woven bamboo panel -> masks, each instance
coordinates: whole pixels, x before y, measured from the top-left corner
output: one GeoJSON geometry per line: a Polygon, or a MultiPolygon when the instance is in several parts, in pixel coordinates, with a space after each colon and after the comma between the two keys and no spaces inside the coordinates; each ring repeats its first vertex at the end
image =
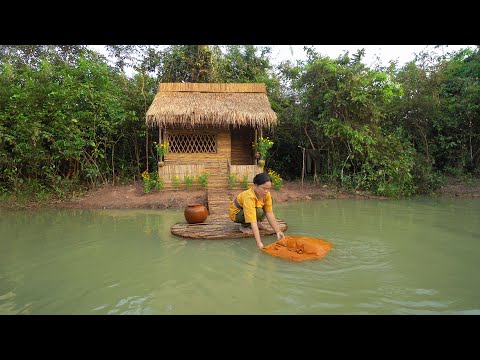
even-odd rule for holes
{"type": "Polygon", "coordinates": [[[216,143],[216,136],[208,134],[190,134],[186,135],[182,134],[175,135],[171,133],[168,138],[171,153],[216,153],[217,148],[216,143]]]}
{"type": "MultiPolygon", "coordinates": [[[[216,140],[216,153],[178,153],[170,152],[165,155],[164,159],[167,164],[169,163],[174,164],[181,162],[190,162],[194,163],[212,160],[221,161],[225,161],[230,158],[230,150],[231,144],[230,131],[227,129],[220,129],[214,132],[205,132],[205,134],[215,134],[216,140]]],[[[176,131],[169,128],[167,136],[190,134],[194,134],[194,132],[176,131]]],[[[196,133],[204,134],[203,130],[196,133]]]]}

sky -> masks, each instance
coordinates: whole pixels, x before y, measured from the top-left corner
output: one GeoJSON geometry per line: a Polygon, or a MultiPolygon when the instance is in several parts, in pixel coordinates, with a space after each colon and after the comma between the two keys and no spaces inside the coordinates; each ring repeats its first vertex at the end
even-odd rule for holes
{"type": "MultiPolygon", "coordinates": [[[[434,51],[439,54],[455,51],[469,47],[473,49],[474,45],[445,45],[441,48],[435,49],[435,45],[312,45],[320,54],[334,59],[341,55],[347,50],[351,54],[364,47],[365,51],[364,63],[369,66],[373,65],[378,55],[383,65],[388,65],[390,60],[397,60],[400,67],[414,59],[414,56],[424,50],[434,51]]],[[[279,62],[283,60],[293,60],[297,59],[302,60],[306,58],[305,53],[303,49],[305,45],[276,45],[272,47],[272,58],[279,62]]]]}
{"type": "MultiPolygon", "coordinates": [[[[435,45],[267,45],[272,47],[272,51],[271,58],[274,65],[278,64],[282,61],[289,60],[293,61],[306,59],[305,51],[303,50],[304,46],[313,46],[320,54],[334,59],[341,55],[346,51],[353,55],[357,50],[365,48],[365,55],[363,61],[369,67],[375,63],[377,56],[379,57],[382,65],[388,65],[390,60],[397,60],[400,67],[409,61],[413,60],[415,55],[425,50],[437,52],[439,54],[455,51],[469,47],[473,49],[475,45],[445,45],[441,48],[435,49],[435,45]]],[[[103,54],[107,55],[103,49],[103,45],[90,45],[89,47],[103,54]]]]}

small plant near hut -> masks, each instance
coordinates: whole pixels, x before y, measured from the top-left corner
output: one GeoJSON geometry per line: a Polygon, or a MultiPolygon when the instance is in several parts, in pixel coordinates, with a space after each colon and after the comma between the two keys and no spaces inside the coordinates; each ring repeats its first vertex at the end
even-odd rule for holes
{"type": "Polygon", "coordinates": [[[141,175],[143,180],[143,189],[144,193],[149,193],[152,188],[153,188],[158,191],[162,191],[164,183],[163,179],[158,177],[157,172],[147,173],[149,172],[145,170],[141,175]]]}
{"type": "Polygon", "coordinates": [[[272,187],[277,190],[280,190],[283,186],[283,180],[279,174],[273,170],[269,168],[268,173],[268,174],[272,180],[272,187]]]}
{"type": "Polygon", "coordinates": [[[192,175],[185,175],[184,180],[185,185],[186,189],[190,189],[191,188],[194,181],[194,176],[192,175]]]}
{"type": "Polygon", "coordinates": [[[180,178],[176,175],[174,175],[172,179],[172,183],[176,191],[177,189],[178,191],[180,184],[180,178]]]}
{"type": "Polygon", "coordinates": [[[164,180],[160,177],[156,179],[155,186],[155,190],[158,191],[162,191],[163,189],[164,184],[164,180]]]}
{"type": "Polygon", "coordinates": [[[236,174],[232,173],[231,172],[228,176],[228,185],[229,189],[233,189],[235,187],[237,180],[236,174]]]}
{"type": "Polygon", "coordinates": [[[146,170],[141,174],[143,181],[143,189],[145,193],[147,193],[149,192],[151,187],[150,184],[150,176],[147,170],[146,170]]]}
{"type": "Polygon", "coordinates": [[[248,173],[244,173],[244,174],[242,178],[241,183],[242,188],[246,190],[247,189],[248,189],[249,182],[248,173]]]}
{"type": "Polygon", "coordinates": [[[203,190],[207,188],[209,175],[207,172],[204,172],[204,173],[197,175],[197,179],[200,184],[203,190]]]}

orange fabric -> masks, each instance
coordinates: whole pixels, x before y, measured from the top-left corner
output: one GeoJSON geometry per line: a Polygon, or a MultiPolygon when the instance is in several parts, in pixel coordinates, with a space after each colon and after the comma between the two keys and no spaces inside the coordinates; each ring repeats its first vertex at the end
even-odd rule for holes
{"type": "Polygon", "coordinates": [[[326,255],[333,245],[333,244],[323,239],[300,236],[286,236],[286,237],[262,248],[263,251],[273,256],[280,257],[288,260],[301,261],[321,258],[326,255]]]}

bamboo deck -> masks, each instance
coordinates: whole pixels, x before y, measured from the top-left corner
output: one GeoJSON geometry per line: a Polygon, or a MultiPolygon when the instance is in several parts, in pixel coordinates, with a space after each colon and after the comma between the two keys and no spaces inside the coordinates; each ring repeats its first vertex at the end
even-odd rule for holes
{"type": "MultiPolygon", "coordinates": [[[[181,222],[174,224],[171,228],[171,233],[177,236],[194,239],[214,239],[237,238],[253,237],[253,234],[244,234],[239,228],[240,224],[232,222],[228,216],[228,210],[230,199],[225,197],[226,190],[214,189],[209,189],[207,193],[209,215],[204,223],[190,224],[186,222],[181,222]]],[[[274,234],[274,231],[269,224],[267,219],[264,219],[263,224],[267,230],[260,230],[260,235],[263,236],[274,234]]],[[[288,227],[284,220],[277,219],[281,231],[286,231],[288,227]]]]}
{"type": "MultiPolygon", "coordinates": [[[[253,237],[253,235],[242,233],[239,228],[240,224],[232,222],[227,216],[209,216],[203,223],[191,224],[184,222],[175,223],[171,228],[171,233],[177,236],[194,239],[213,239],[240,238],[253,237]]],[[[260,235],[263,236],[275,234],[274,232],[266,219],[262,223],[268,230],[260,230],[260,235]]],[[[286,223],[283,220],[277,219],[281,231],[285,232],[288,227],[286,223]]]]}

